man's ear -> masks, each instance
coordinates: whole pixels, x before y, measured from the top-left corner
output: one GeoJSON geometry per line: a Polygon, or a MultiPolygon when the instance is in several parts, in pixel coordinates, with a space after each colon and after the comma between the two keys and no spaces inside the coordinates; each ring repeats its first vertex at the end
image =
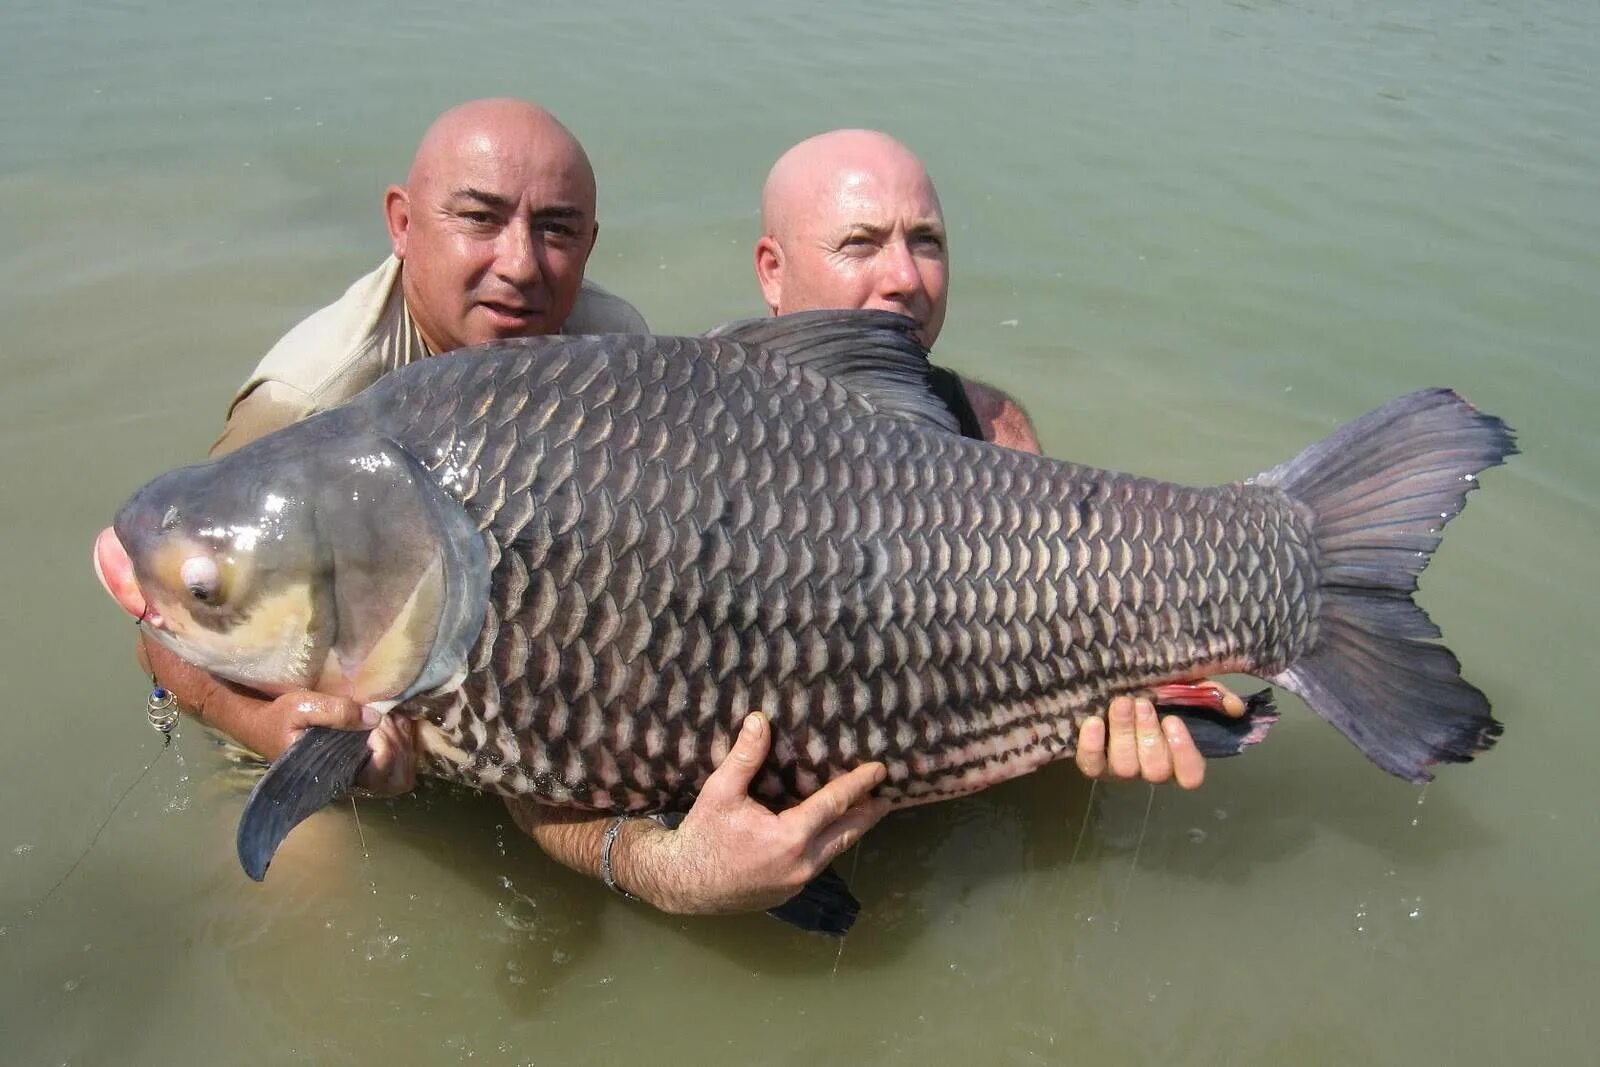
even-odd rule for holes
{"type": "Polygon", "coordinates": [[[763,235],[756,243],[754,253],[755,271],[764,301],[772,312],[776,313],[781,304],[782,286],[783,254],[781,247],[772,235],[763,235]]]}
{"type": "Polygon", "coordinates": [[[403,187],[392,185],[385,191],[384,202],[384,212],[393,252],[397,259],[404,260],[410,219],[409,196],[403,187]]]}

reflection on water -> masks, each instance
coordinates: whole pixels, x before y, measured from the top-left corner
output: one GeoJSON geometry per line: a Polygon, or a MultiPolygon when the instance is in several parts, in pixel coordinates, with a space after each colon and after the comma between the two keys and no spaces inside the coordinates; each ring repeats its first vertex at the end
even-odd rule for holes
{"type": "Polygon", "coordinates": [[[181,0],[85,8],[25,2],[0,11],[0,51],[14,89],[0,105],[0,320],[6,324],[0,430],[8,727],[0,758],[0,1026],[14,1063],[326,1062],[1039,1062],[1491,1062],[1574,1059],[1599,1037],[1587,1006],[1600,940],[1588,918],[1597,862],[1579,669],[1594,631],[1600,444],[1592,338],[1600,336],[1596,9],[1591,4],[1407,3],[879,5],[780,12],[703,0],[677,5],[602,3],[550,12],[491,1],[464,14],[417,3],[332,5],[309,12],[181,0]],[[281,331],[367,270],[385,251],[377,202],[429,116],[458,99],[503,91],[541,98],[581,134],[599,170],[604,228],[590,273],[633,299],[659,329],[692,331],[757,309],[749,262],[759,181],[776,153],[804,135],[847,122],[887,127],[928,157],[951,220],[954,298],[940,359],[1024,396],[1053,454],[1193,482],[1225,480],[1273,465],[1349,418],[1415,386],[1450,383],[1518,428],[1524,454],[1486,479],[1423,580],[1422,599],[1508,728],[1497,751],[1423,789],[1387,779],[1292,698],[1267,744],[1213,770],[1202,792],[1087,786],[1065,765],[966,800],[894,815],[842,865],[866,909],[843,948],[755,916],[685,920],[638,909],[549,862],[516,835],[498,801],[435,785],[398,800],[331,807],[292,835],[262,886],[238,872],[232,837],[243,795],[237,768],[192,725],[158,759],[128,629],[89,575],[89,542],[129,488],[204,451],[236,382],[281,331]]]}

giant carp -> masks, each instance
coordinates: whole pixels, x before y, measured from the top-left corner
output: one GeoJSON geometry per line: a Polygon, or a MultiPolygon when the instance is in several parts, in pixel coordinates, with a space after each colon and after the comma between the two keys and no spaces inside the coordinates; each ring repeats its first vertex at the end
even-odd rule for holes
{"type": "MultiPolygon", "coordinates": [[[[1199,489],[1057,461],[962,438],[927,386],[928,361],[903,318],[882,312],[815,312],[730,325],[703,337],[553,337],[501,342],[400,368],[358,396],[217,460],[167,473],[137,491],[96,544],[96,565],[108,589],[154,638],[188,661],[268,694],[309,687],[416,718],[423,770],[482,789],[600,812],[660,812],[686,809],[751,709],[771,718],[774,747],[755,787],[762,801],[782,808],[866,760],[887,765],[881,795],[908,805],[968,794],[1072,754],[1077,725],[1117,694],[1231,670],[1256,674],[1296,693],[1388,773],[1423,782],[1437,763],[1470,761],[1502,730],[1413,596],[1420,573],[1481,472],[1516,451],[1508,427],[1444,388],[1411,393],[1353,422],[1284,464],[1239,482],[1199,489]]],[[[289,828],[352,781],[366,752],[364,734],[311,730],[261,781],[240,825],[240,858],[258,879],[289,828]]]]}

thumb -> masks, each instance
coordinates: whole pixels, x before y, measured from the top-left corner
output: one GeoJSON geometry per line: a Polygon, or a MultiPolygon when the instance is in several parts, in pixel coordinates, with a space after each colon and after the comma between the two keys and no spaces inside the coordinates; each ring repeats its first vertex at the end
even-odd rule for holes
{"type": "Polygon", "coordinates": [[[707,780],[701,795],[710,795],[717,799],[735,799],[747,795],[751,783],[766,757],[770,746],[770,728],[765,716],[758,711],[747,715],[731,749],[715,771],[707,780]]]}

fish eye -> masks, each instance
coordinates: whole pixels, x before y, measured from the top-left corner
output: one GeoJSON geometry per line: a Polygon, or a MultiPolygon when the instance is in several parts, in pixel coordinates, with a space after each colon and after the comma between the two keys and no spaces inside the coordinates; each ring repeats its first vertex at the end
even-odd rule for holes
{"type": "Polygon", "coordinates": [[[216,563],[211,557],[202,555],[192,557],[184,561],[180,569],[180,578],[191,597],[202,603],[211,603],[218,593],[220,582],[220,573],[216,563]]]}

